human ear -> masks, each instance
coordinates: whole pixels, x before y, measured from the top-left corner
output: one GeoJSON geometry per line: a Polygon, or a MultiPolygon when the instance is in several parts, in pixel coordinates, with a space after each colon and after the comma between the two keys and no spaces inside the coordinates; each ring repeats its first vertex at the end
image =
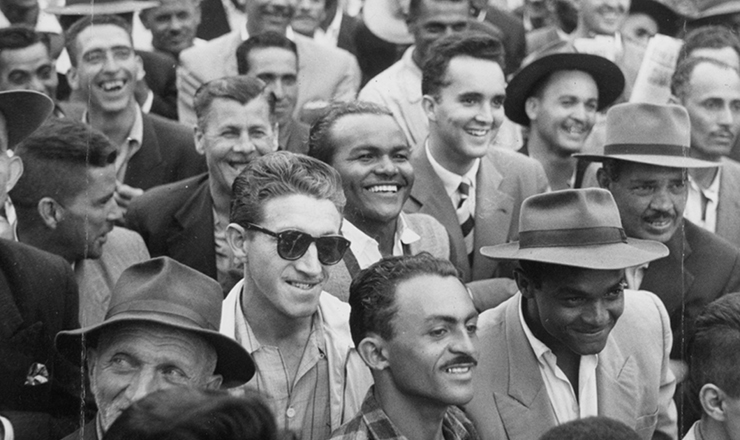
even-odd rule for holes
{"type": "Polygon", "coordinates": [[[430,121],[435,121],[435,123],[437,119],[435,113],[436,101],[434,97],[430,95],[424,95],[422,99],[422,105],[424,112],[426,116],[430,121]]]}
{"type": "Polygon", "coordinates": [[[60,204],[50,197],[44,197],[38,202],[37,209],[39,214],[43,222],[51,229],[55,229],[64,216],[63,208],[60,204]]]}
{"type": "Polygon", "coordinates": [[[220,375],[211,375],[207,380],[205,386],[206,389],[217,390],[220,388],[223,381],[223,377],[220,375]]]}
{"type": "Polygon", "coordinates": [[[227,226],[226,233],[226,238],[229,246],[234,256],[234,259],[243,263],[246,262],[247,255],[243,245],[247,242],[246,231],[242,226],[236,223],[231,223],[227,226]]]}
{"type": "Polygon", "coordinates": [[[524,297],[530,299],[534,297],[533,288],[533,284],[531,280],[525,272],[520,268],[516,268],[514,272],[515,281],[520,291],[524,297]]]}
{"type": "Polygon", "coordinates": [[[22,159],[17,156],[13,156],[9,158],[8,168],[9,172],[8,177],[6,184],[5,193],[9,193],[14,187],[17,182],[21,176],[23,172],[23,166],[22,159]]]}
{"type": "Polygon", "coordinates": [[[373,370],[382,370],[389,367],[385,345],[385,340],[377,334],[368,334],[360,343],[357,348],[360,356],[369,368],[373,370]]]}
{"type": "Polygon", "coordinates": [[[528,98],[525,102],[525,112],[528,118],[532,121],[536,120],[537,114],[538,114],[540,101],[539,98],[533,96],[528,98]]]}
{"type": "Polygon", "coordinates": [[[705,414],[706,414],[713,419],[721,422],[726,420],[726,416],[723,403],[725,395],[721,389],[712,383],[708,383],[703,385],[699,392],[699,401],[705,414]]]}

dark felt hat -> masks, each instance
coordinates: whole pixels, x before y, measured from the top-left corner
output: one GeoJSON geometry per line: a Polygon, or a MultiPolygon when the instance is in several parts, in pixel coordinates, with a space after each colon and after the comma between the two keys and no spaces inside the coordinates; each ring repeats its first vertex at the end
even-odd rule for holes
{"type": "Polygon", "coordinates": [[[0,110],[5,118],[8,136],[8,147],[12,148],[37,129],[49,116],[53,112],[54,104],[50,98],[43,94],[38,92],[32,91],[18,91],[12,91],[0,92],[0,110]]]}
{"type": "Polygon", "coordinates": [[[129,267],[121,275],[112,292],[109,307],[103,322],[81,329],[61,332],[57,334],[55,343],[59,352],[75,363],[81,362],[80,355],[86,340],[95,339],[101,330],[125,323],[154,323],[197,334],[213,346],[217,354],[216,374],[222,375],[225,386],[238,386],[250,380],[255,371],[255,365],[249,353],[235,340],[219,333],[223,296],[221,286],[209,277],[168,257],[158,257],[129,267]]]}
{"type": "Polygon", "coordinates": [[[625,85],[624,75],[616,64],[601,56],[579,53],[552,53],[536,59],[521,69],[512,79],[507,86],[504,107],[506,116],[511,120],[526,127],[530,124],[530,120],[525,111],[526,100],[533,94],[536,88],[554,72],[566,70],[577,70],[589,73],[597,84],[599,96],[599,102],[598,109],[601,110],[612,104],[622,93],[625,85]]]}

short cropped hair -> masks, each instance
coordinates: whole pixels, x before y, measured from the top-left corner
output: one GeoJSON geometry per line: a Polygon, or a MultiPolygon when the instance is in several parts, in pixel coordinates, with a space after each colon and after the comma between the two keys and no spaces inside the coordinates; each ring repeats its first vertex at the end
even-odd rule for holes
{"type": "Polygon", "coordinates": [[[436,258],[425,252],[412,256],[401,256],[385,258],[362,270],[353,280],[350,286],[349,302],[351,310],[349,322],[352,339],[356,347],[369,333],[374,333],[387,340],[391,339],[394,335],[392,321],[398,311],[395,299],[397,286],[403,282],[422,275],[434,275],[442,277],[452,277],[460,279],[459,272],[450,261],[436,258]]]}
{"type": "MultiPolygon", "coordinates": [[[[234,100],[243,106],[264,93],[265,87],[265,83],[259,79],[240,75],[221,78],[210,81],[200,86],[195,94],[194,101],[194,108],[197,118],[197,122],[198,126],[201,130],[205,130],[207,121],[213,102],[216,98],[234,100]]],[[[270,108],[270,116],[274,111],[274,100],[265,95],[270,108]]]]}
{"type": "Polygon", "coordinates": [[[293,52],[298,60],[298,53],[296,44],[285,36],[273,31],[269,31],[249,38],[238,46],[236,51],[237,67],[239,75],[244,75],[248,73],[250,68],[249,64],[248,55],[253,49],[274,48],[281,48],[293,52]]]}
{"type": "Polygon", "coordinates": [[[116,157],[116,149],[105,135],[84,123],[67,118],[51,119],[15,148],[15,154],[23,159],[24,171],[14,188],[10,193],[19,218],[19,223],[36,224],[38,216],[36,209],[39,201],[45,197],[50,197],[63,204],[72,200],[87,187],[87,168],[101,168],[113,164],[116,157]]]}
{"type": "Polygon", "coordinates": [[[540,437],[539,440],[591,440],[595,439],[604,440],[638,440],[641,438],[634,429],[617,420],[602,416],[594,416],[570,421],[552,428],[540,437]]]}
{"type": "Polygon", "coordinates": [[[731,30],[725,26],[711,25],[697,28],[689,32],[684,38],[684,43],[679,52],[678,65],[685,59],[689,57],[694,50],[707,48],[712,49],[721,49],[726,47],[730,47],[737,53],[740,60],[740,38],[731,30]]]}
{"type": "Polygon", "coordinates": [[[332,104],[326,112],[311,126],[308,144],[308,155],[331,165],[338,146],[333,138],[331,131],[338,120],[345,116],[352,115],[363,115],[365,114],[394,116],[387,107],[374,103],[362,101],[351,101],[349,102],[339,102],[332,104]]]}
{"type": "Polygon", "coordinates": [[[466,3],[471,4],[471,0],[410,0],[409,5],[409,9],[407,15],[407,20],[412,21],[416,20],[422,14],[422,8],[426,5],[424,4],[429,2],[446,3],[466,3]]]}
{"type": "Polygon", "coordinates": [[[689,344],[689,368],[691,396],[691,400],[698,399],[699,392],[704,385],[710,383],[716,385],[731,397],[736,399],[740,397],[740,346],[740,293],[729,293],[709,304],[699,315],[694,322],[694,329],[689,344]]]}
{"type": "Polygon", "coordinates": [[[242,397],[232,396],[223,391],[194,389],[190,387],[177,387],[156,391],[130,405],[116,420],[105,434],[102,440],[274,440],[278,438],[276,423],[270,410],[259,395],[249,393],[242,397]]]}
{"type": "Polygon", "coordinates": [[[244,226],[248,223],[261,223],[264,219],[264,205],[269,201],[280,197],[298,194],[333,202],[341,216],[346,200],[342,189],[341,178],[335,169],[320,161],[310,157],[285,151],[280,151],[268,154],[250,162],[234,181],[232,191],[230,222],[244,226]]]}
{"type": "Polygon", "coordinates": [[[466,56],[495,62],[504,70],[504,48],[502,42],[496,38],[482,32],[472,31],[446,36],[437,41],[430,47],[428,56],[423,63],[422,72],[422,94],[438,98],[440,90],[450,84],[446,80],[447,70],[451,59],[460,56],[466,56]]]}
{"type": "Polygon", "coordinates": [[[728,74],[734,74],[740,77],[740,72],[733,67],[720,61],[711,58],[697,57],[690,57],[678,64],[672,77],[671,86],[671,91],[682,103],[690,93],[690,83],[693,72],[698,65],[705,64],[710,64],[729,71],[728,74]]]}
{"type": "Polygon", "coordinates": [[[26,48],[41,42],[46,48],[48,53],[50,46],[50,41],[47,35],[44,34],[23,26],[11,26],[9,27],[0,29],[0,52],[7,50],[16,50],[26,48]]]}
{"type": "Polygon", "coordinates": [[[66,47],[72,67],[77,67],[79,53],[78,55],[77,39],[80,33],[90,26],[111,25],[117,26],[123,29],[127,34],[133,49],[133,41],[131,35],[131,27],[121,16],[105,14],[107,15],[91,15],[85,16],[74,23],[65,33],[65,46],[66,47]]]}

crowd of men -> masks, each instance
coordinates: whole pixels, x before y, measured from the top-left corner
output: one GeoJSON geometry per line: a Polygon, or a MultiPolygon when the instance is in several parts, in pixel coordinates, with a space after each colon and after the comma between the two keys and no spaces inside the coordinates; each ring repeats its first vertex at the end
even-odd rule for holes
{"type": "Polygon", "coordinates": [[[633,439],[740,440],[740,2],[734,0],[223,0],[75,0],[46,4],[33,0],[0,0],[0,440],[214,439],[393,439],[428,440],[633,439]]]}

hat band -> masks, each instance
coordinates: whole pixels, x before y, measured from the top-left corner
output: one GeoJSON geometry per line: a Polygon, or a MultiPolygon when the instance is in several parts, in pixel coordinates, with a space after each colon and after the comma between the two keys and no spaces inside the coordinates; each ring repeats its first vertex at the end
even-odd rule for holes
{"type": "Polygon", "coordinates": [[[681,145],[665,144],[609,144],[604,147],[604,154],[608,156],[611,155],[656,155],[665,156],[690,157],[690,149],[681,145]]]}
{"type": "Polygon", "coordinates": [[[626,234],[622,228],[614,227],[595,227],[591,228],[582,228],[547,230],[540,230],[520,232],[520,238],[519,245],[520,249],[548,247],[564,247],[626,243],[626,234]]]}
{"type": "Polygon", "coordinates": [[[139,300],[119,304],[109,309],[106,315],[105,320],[124,313],[142,313],[168,315],[173,317],[186,319],[202,329],[218,331],[218,328],[212,325],[198,313],[187,307],[165,301],[153,300],[139,300]]]}

